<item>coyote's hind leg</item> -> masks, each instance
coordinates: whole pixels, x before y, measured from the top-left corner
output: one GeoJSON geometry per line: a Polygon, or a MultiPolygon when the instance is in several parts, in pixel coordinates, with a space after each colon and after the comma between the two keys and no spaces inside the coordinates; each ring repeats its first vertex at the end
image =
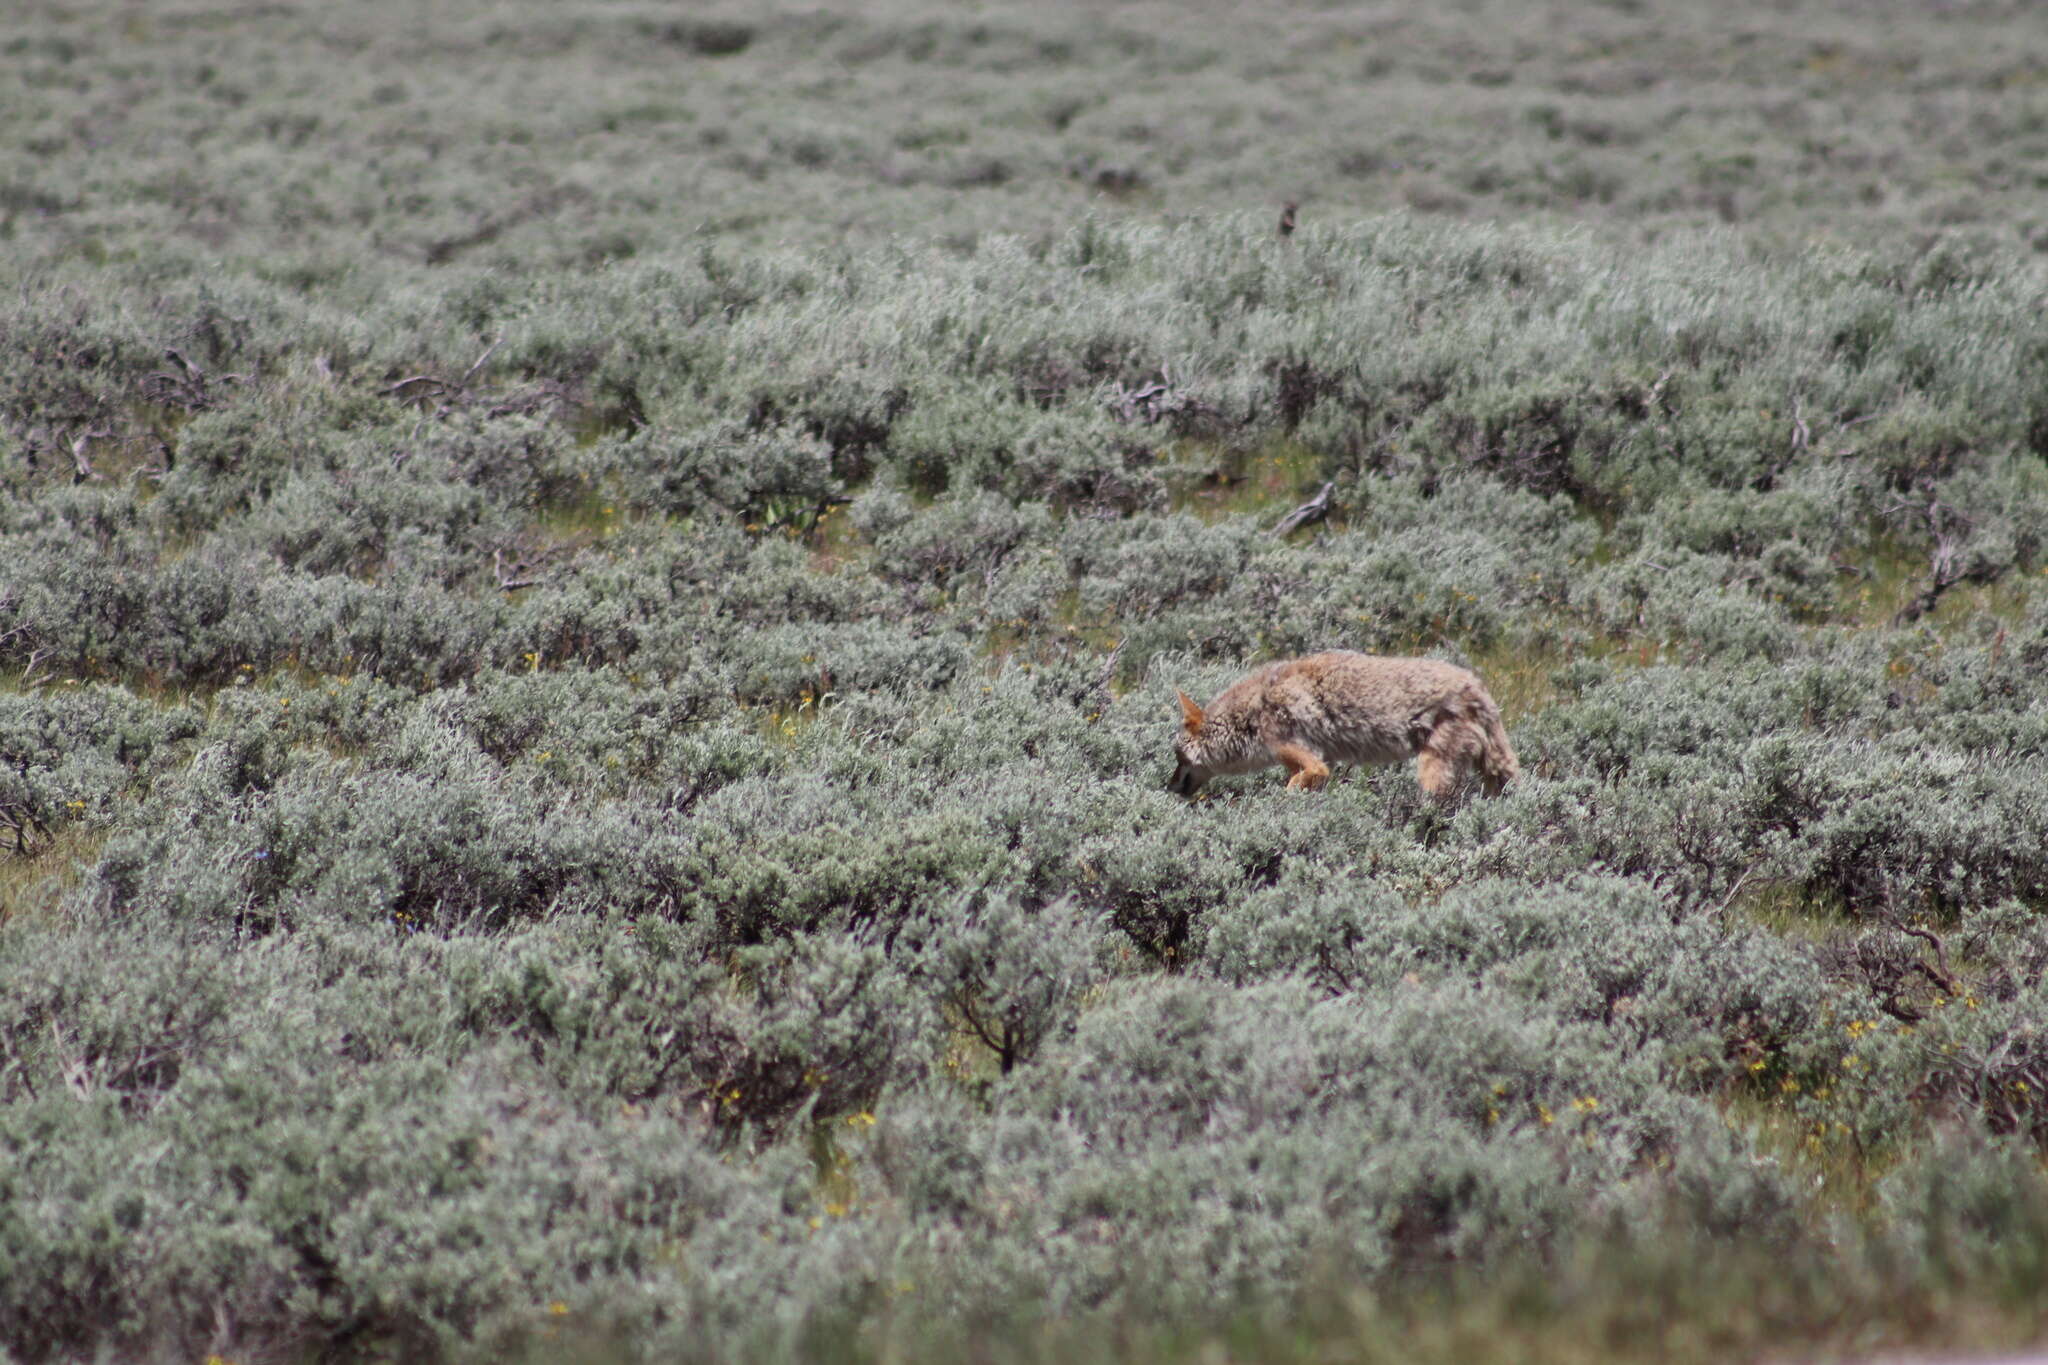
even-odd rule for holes
{"type": "Polygon", "coordinates": [[[1321,757],[1305,747],[1294,743],[1284,743],[1274,747],[1272,753],[1289,769],[1290,775],[1287,785],[1290,789],[1317,790],[1327,782],[1331,771],[1321,757]]]}

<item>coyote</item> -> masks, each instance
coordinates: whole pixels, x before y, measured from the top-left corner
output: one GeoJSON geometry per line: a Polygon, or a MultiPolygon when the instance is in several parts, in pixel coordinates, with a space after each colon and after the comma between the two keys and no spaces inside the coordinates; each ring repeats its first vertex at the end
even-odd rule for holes
{"type": "Polygon", "coordinates": [[[1184,722],[1176,743],[1177,765],[1168,789],[1189,797],[1216,775],[1248,772],[1280,763],[1290,771],[1288,787],[1315,790],[1329,780],[1331,763],[1386,764],[1418,754],[1418,780],[1439,801],[1455,794],[1467,773],[1476,770],[1489,797],[1496,794],[1520,772],[1495,703],[1476,674],[1453,665],[1428,659],[1376,657],[1349,651],[1332,651],[1269,665],[1234,683],[1204,709],[1180,691],[1184,722]]]}

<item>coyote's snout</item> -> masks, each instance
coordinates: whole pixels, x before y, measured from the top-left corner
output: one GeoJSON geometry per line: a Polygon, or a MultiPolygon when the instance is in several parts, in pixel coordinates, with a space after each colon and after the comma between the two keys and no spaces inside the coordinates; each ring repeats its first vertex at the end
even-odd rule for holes
{"type": "Polygon", "coordinates": [[[1520,772],[1495,703],[1476,674],[1453,665],[1428,659],[1376,657],[1348,651],[1332,651],[1269,665],[1236,682],[1203,709],[1182,691],[1183,724],[1176,742],[1177,766],[1168,787],[1181,796],[1192,796],[1213,777],[1283,764],[1289,771],[1288,787],[1314,790],[1327,782],[1332,763],[1386,764],[1417,755],[1419,784],[1434,798],[1447,798],[1457,791],[1467,774],[1476,772],[1488,796],[1495,795],[1520,772]]]}

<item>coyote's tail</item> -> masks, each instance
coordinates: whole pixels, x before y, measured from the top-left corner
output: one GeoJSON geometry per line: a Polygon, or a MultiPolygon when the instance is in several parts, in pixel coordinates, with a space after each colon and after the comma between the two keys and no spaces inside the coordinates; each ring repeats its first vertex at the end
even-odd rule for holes
{"type": "Polygon", "coordinates": [[[1520,767],[1505,730],[1497,704],[1482,686],[1478,688],[1476,724],[1480,743],[1476,764],[1485,792],[1489,797],[1496,796],[1519,775],[1520,767]]]}

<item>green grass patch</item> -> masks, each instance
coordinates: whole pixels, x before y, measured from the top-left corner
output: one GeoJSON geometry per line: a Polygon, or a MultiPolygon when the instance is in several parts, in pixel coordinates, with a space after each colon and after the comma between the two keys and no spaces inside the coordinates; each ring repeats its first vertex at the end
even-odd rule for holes
{"type": "MultiPolygon", "coordinates": [[[[1187,440],[1176,444],[1168,458],[1171,510],[1193,513],[1209,524],[1240,516],[1272,521],[1317,493],[1326,461],[1322,454],[1299,441],[1283,438],[1249,446],[1187,440]]],[[[1340,511],[1320,524],[1340,529],[1344,522],[1340,511]]]]}
{"type": "Polygon", "coordinates": [[[68,824],[47,833],[28,831],[26,851],[0,851],[0,919],[37,914],[59,906],[67,893],[79,884],[83,870],[95,859],[108,834],[107,828],[68,824]]]}

